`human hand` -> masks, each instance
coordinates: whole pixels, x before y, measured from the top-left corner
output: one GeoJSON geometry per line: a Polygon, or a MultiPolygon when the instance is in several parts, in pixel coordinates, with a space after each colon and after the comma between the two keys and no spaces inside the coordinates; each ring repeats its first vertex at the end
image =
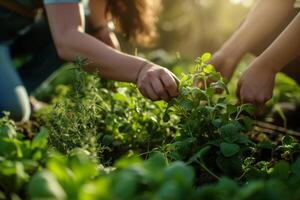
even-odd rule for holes
{"type": "Polygon", "coordinates": [[[210,64],[214,66],[215,70],[221,74],[224,79],[228,81],[231,79],[234,72],[239,62],[234,59],[230,58],[230,56],[226,56],[224,55],[220,52],[216,52],[208,62],[208,64],[210,64]]]}
{"type": "Polygon", "coordinates": [[[257,109],[257,112],[260,113],[265,103],[272,98],[273,91],[276,73],[276,71],[272,69],[268,68],[268,66],[266,66],[258,65],[254,63],[246,70],[240,78],[238,85],[237,91],[237,95],[241,103],[250,103],[255,105],[257,109]]]}
{"type": "Polygon", "coordinates": [[[161,100],[168,101],[177,96],[178,94],[177,85],[176,81],[177,77],[171,72],[167,69],[157,65],[150,63],[148,63],[142,68],[138,75],[137,82],[137,86],[142,95],[154,101],[161,100]]]}
{"type": "MultiPolygon", "coordinates": [[[[216,52],[216,53],[212,55],[212,57],[205,63],[214,66],[215,70],[220,73],[225,80],[228,81],[230,80],[238,63],[238,60],[231,58],[229,57],[231,56],[226,56],[224,53],[220,52],[216,52]]],[[[196,79],[195,79],[193,84],[195,87],[199,87],[203,86],[203,84],[200,80],[196,79]]],[[[213,80],[207,80],[208,82],[208,84],[210,84],[214,82],[213,80]]],[[[221,93],[222,91],[223,90],[218,90],[217,93],[221,93]]]]}

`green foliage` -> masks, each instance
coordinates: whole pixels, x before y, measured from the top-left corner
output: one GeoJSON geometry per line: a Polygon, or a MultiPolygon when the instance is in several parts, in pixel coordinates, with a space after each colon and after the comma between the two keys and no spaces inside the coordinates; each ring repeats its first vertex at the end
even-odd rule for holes
{"type": "Polygon", "coordinates": [[[270,139],[259,142],[252,137],[253,122],[252,117],[254,110],[252,106],[247,104],[235,105],[229,99],[228,89],[222,78],[211,65],[205,64],[210,58],[210,54],[205,54],[195,61],[196,72],[183,75],[179,83],[179,96],[168,103],[158,102],[154,103],[144,99],[132,85],[101,80],[93,75],[89,75],[82,71],[83,60],[78,60],[76,67],[72,71],[77,80],[72,87],[59,86],[53,99],[53,105],[36,114],[38,123],[43,124],[33,138],[27,137],[7,115],[0,120],[0,199],[33,199],[84,200],[105,199],[109,200],[154,199],[161,200],[165,199],[242,200],[282,199],[295,200],[300,198],[300,171],[299,144],[297,139],[286,135],[280,140],[271,141],[270,139]],[[202,87],[192,86],[196,79],[202,87]]]}
{"type": "Polygon", "coordinates": [[[129,84],[103,81],[94,75],[89,75],[81,70],[81,64],[77,64],[79,65],[74,69],[77,81],[68,93],[55,100],[57,102],[44,121],[50,133],[49,140],[51,146],[63,153],[69,153],[73,149],[79,147],[83,148],[91,152],[93,157],[98,157],[104,164],[110,164],[128,150],[133,149],[138,153],[145,153],[162,144],[171,141],[176,131],[176,127],[170,124],[175,124],[174,120],[167,124],[162,121],[165,104],[161,102],[152,103],[137,93],[136,88],[129,84]]]}
{"type": "Polygon", "coordinates": [[[41,127],[40,131],[32,141],[24,139],[24,135],[17,133],[14,123],[8,119],[8,115],[0,120],[0,185],[0,189],[7,198],[11,198],[17,194],[21,194],[25,192],[24,184],[27,183],[31,175],[35,173],[44,163],[47,149],[47,131],[45,128],[41,127]]]}
{"type": "Polygon", "coordinates": [[[242,160],[246,157],[242,154],[250,149],[254,145],[242,133],[252,129],[250,117],[253,113],[253,109],[251,105],[245,104],[238,106],[227,102],[228,90],[220,74],[215,71],[212,65],[205,64],[210,58],[210,54],[205,54],[197,59],[195,65],[196,69],[196,73],[183,76],[179,89],[180,95],[170,102],[165,112],[165,115],[179,117],[180,121],[178,123],[180,134],[176,139],[178,141],[173,144],[176,148],[170,153],[170,157],[174,158],[174,154],[176,155],[175,159],[181,159],[186,160],[202,151],[203,148],[211,147],[206,154],[211,158],[215,158],[215,163],[210,158],[206,165],[204,160],[198,164],[214,177],[219,177],[211,171],[221,171],[226,174],[231,175],[240,176],[242,172],[242,160]],[[194,87],[192,83],[196,80],[202,84],[202,87],[194,87]],[[224,94],[219,94],[221,89],[224,94]],[[235,172],[232,168],[236,169],[235,172]]]}

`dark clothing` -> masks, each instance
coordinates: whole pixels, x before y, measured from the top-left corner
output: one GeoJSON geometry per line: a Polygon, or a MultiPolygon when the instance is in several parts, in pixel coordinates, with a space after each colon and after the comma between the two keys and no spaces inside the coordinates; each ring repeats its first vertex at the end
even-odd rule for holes
{"type": "Polygon", "coordinates": [[[10,111],[12,119],[21,120],[27,120],[30,114],[30,106],[28,96],[33,91],[57,69],[64,63],[58,56],[53,42],[51,36],[47,21],[45,19],[41,19],[30,26],[30,27],[25,34],[19,36],[8,42],[0,44],[0,111],[10,111]],[[12,62],[12,58],[23,56],[29,56],[30,59],[17,69],[15,67],[12,62]]]}

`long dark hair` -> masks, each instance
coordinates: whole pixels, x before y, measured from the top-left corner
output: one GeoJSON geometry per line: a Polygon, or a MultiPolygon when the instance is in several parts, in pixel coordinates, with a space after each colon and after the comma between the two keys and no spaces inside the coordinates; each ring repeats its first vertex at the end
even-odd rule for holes
{"type": "Polygon", "coordinates": [[[160,0],[107,0],[107,11],[112,17],[118,29],[124,33],[127,38],[131,41],[137,42],[137,43],[145,45],[149,45],[151,41],[155,38],[157,34],[155,24],[158,17],[158,13],[160,10],[160,0]]]}

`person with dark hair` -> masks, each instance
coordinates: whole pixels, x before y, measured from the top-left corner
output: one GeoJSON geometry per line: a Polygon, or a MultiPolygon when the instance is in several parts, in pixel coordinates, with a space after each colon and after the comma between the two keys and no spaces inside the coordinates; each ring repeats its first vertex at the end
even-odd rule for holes
{"type": "Polygon", "coordinates": [[[34,90],[56,69],[65,61],[73,61],[79,56],[88,60],[89,64],[84,68],[88,71],[98,73],[101,77],[114,80],[135,83],[142,94],[153,101],[158,100],[168,101],[177,95],[177,86],[174,75],[168,70],[144,59],[126,54],[119,51],[119,44],[114,34],[107,25],[109,20],[113,20],[117,28],[124,33],[128,40],[148,45],[155,36],[155,27],[156,15],[158,8],[154,1],[148,0],[90,0],[88,4],[89,16],[86,22],[85,17],[86,12],[80,0],[0,0],[0,112],[9,111],[15,120],[28,120],[30,115],[30,103],[28,95],[34,90]],[[32,56],[17,72],[11,59],[15,56],[22,55],[30,52],[32,56]],[[43,9],[46,17],[40,14],[43,9]],[[89,30],[85,33],[86,28],[85,23],[89,30]]]}

